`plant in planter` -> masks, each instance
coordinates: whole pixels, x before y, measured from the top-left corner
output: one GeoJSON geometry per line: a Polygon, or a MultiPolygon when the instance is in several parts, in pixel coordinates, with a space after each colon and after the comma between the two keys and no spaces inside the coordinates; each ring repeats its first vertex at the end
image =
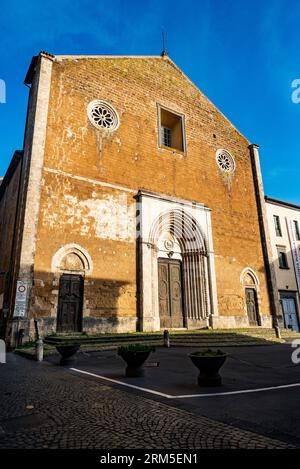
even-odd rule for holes
{"type": "Polygon", "coordinates": [[[80,348],[80,344],[73,342],[67,341],[55,346],[58,352],[59,352],[61,356],[60,365],[65,366],[72,365],[75,359],[75,355],[80,348]]]}
{"type": "Polygon", "coordinates": [[[198,368],[200,372],[198,378],[198,384],[201,386],[220,386],[222,383],[222,379],[219,373],[219,369],[223,366],[228,355],[220,350],[214,351],[210,349],[205,350],[191,353],[189,356],[194,365],[198,368]]]}
{"type": "Polygon", "coordinates": [[[131,344],[127,345],[118,347],[118,353],[127,364],[125,373],[126,377],[140,377],[144,375],[143,365],[149,356],[151,352],[155,352],[155,348],[152,346],[141,344],[131,344]]]}

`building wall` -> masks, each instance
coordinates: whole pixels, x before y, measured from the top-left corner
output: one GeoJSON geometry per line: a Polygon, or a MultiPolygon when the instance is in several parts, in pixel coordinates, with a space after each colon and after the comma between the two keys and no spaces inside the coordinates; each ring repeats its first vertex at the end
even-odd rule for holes
{"type": "MultiPolygon", "coordinates": [[[[297,291],[298,289],[294,266],[290,240],[287,227],[287,219],[293,220],[297,220],[300,228],[300,208],[297,210],[283,205],[279,205],[267,202],[266,204],[268,217],[269,229],[271,237],[273,260],[276,273],[277,285],[279,290],[290,290],[297,291]],[[280,269],[279,267],[277,247],[284,247],[286,250],[288,265],[289,269],[280,269]],[[274,221],[273,216],[275,215],[279,216],[281,226],[282,236],[276,236],[274,221]]],[[[300,249],[300,241],[297,241],[298,249],[300,249]]]]}
{"type": "Polygon", "coordinates": [[[69,58],[57,57],[53,60],[49,106],[34,259],[34,285],[31,298],[31,317],[37,314],[45,319],[50,328],[54,327],[57,307],[58,281],[52,266],[53,255],[63,246],[74,243],[90,254],[94,270],[85,273],[86,282],[84,312],[86,324],[92,329],[98,322],[93,320],[98,317],[104,329],[134,330],[137,323],[137,295],[135,224],[135,196],[140,188],[204,204],[211,209],[219,316],[229,318],[227,324],[246,325],[247,321],[243,286],[240,278],[242,270],[249,266],[255,271],[259,280],[261,315],[268,317],[270,313],[248,142],[168,58],[69,58]],[[187,155],[158,147],[157,107],[158,103],[185,115],[187,155]],[[112,135],[98,130],[88,121],[87,106],[93,99],[102,99],[111,103],[120,115],[120,127],[112,135]],[[233,179],[227,177],[216,167],[215,152],[221,148],[228,150],[235,157],[236,169],[233,179]],[[120,206],[129,212],[128,221],[112,234],[111,224],[118,224],[120,206]]]}

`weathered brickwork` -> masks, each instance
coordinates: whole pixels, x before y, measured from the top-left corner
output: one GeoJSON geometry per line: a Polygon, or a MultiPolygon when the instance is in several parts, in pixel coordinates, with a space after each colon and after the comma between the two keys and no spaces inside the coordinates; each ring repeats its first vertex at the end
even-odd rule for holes
{"type": "Polygon", "coordinates": [[[65,269],[53,265],[53,257],[64,245],[75,244],[85,250],[92,260],[92,269],[84,272],[83,327],[88,330],[115,331],[135,330],[139,325],[139,276],[137,246],[135,236],[135,213],[136,195],[140,189],[203,204],[211,210],[219,322],[215,325],[226,325],[220,318],[230,318],[228,325],[247,325],[244,285],[241,280],[241,272],[248,266],[257,274],[259,287],[258,296],[260,315],[268,320],[270,313],[249,148],[249,143],[214,106],[167,57],[132,58],[78,57],[57,57],[52,59],[51,81],[38,220],[35,235],[34,277],[29,316],[43,318],[47,330],[55,329],[60,275],[65,269]],[[159,147],[158,104],[185,116],[186,154],[159,147]],[[90,123],[87,113],[87,105],[94,99],[105,100],[113,105],[120,117],[120,127],[113,133],[98,130],[90,123]],[[235,158],[236,168],[233,178],[223,174],[216,164],[216,151],[221,148],[228,150],[235,158]],[[128,215],[126,224],[120,210],[128,215]]]}

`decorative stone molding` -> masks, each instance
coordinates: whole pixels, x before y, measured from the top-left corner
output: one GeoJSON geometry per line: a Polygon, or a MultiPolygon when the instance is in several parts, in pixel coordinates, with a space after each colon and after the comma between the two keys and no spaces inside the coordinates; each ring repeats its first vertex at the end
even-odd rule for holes
{"type": "Polygon", "coordinates": [[[168,257],[174,259],[181,260],[183,268],[183,277],[182,281],[183,291],[185,324],[187,328],[194,327],[203,327],[207,325],[209,316],[213,314],[218,314],[214,259],[210,214],[210,210],[203,205],[181,200],[177,200],[145,191],[139,191],[139,203],[141,203],[141,223],[142,229],[139,249],[141,280],[140,286],[141,298],[140,306],[141,327],[142,331],[156,331],[160,329],[158,282],[158,258],[168,257]]]}
{"type": "Polygon", "coordinates": [[[248,275],[249,276],[253,279],[254,284],[258,289],[259,285],[259,280],[254,270],[249,267],[245,267],[241,273],[240,277],[240,281],[243,286],[253,286],[253,284],[245,282],[248,275]]]}
{"type": "Polygon", "coordinates": [[[223,149],[219,149],[216,153],[216,161],[220,170],[223,172],[228,173],[234,173],[236,166],[235,161],[233,157],[228,151],[223,149]]]}
{"type": "Polygon", "coordinates": [[[60,248],[55,254],[52,259],[51,270],[54,272],[70,271],[83,272],[87,275],[91,274],[93,269],[93,265],[92,260],[89,254],[85,249],[80,246],[76,244],[69,244],[60,248]],[[82,266],[81,268],[75,257],[67,259],[69,255],[77,256],[79,262],[81,262],[82,266]]]}
{"type": "Polygon", "coordinates": [[[117,130],[118,126],[119,128],[120,120],[117,111],[108,103],[104,101],[100,100],[95,100],[90,102],[87,109],[88,118],[94,127],[111,132],[117,130]]]}

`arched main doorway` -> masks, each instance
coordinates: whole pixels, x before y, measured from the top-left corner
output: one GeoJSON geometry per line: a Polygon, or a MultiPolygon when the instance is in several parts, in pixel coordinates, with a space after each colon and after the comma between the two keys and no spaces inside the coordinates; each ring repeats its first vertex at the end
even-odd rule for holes
{"type": "Polygon", "coordinates": [[[151,227],[148,246],[151,250],[153,282],[156,281],[155,291],[158,296],[158,311],[160,328],[173,328],[190,327],[203,325],[209,316],[210,310],[209,274],[208,258],[205,238],[199,225],[193,216],[182,208],[175,208],[161,213],[154,221],[151,227]]]}

